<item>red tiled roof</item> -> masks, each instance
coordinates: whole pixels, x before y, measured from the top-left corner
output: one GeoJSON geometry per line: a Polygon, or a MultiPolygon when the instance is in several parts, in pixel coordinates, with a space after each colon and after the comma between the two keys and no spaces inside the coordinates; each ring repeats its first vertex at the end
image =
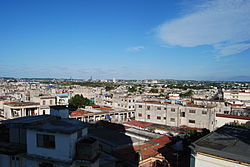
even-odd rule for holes
{"type": "Polygon", "coordinates": [[[221,117],[232,118],[237,119],[250,120],[250,117],[240,116],[231,115],[223,114],[216,114],[217,117],[221,117]]]}
{"type": "Polygon", "coordinates": [[[161,145],[165,145],[171,142],[171,138],[169,136],[163,135],[165,136],[162,136],[158,138],[151,139],[151,141],[155,142],[161,145]]]}
{"type": "Polygon", "coordinates": [[[113,109],[109,108],[98,108],[98,110],[105,111],[113,111],[113,109]]]}
{"type": "Polygon", "coordinates": [[[76,110],[78,111],[75,111],[71,112],[70,116],[81,116],[86,114],[87,112],[76,110]]]}
{"type": "Polygon", "coordinates": [[[98,105],[87,105],[90,106],[93,108],[100,108],[100,106],[98,105]]]}
{"type": "Polygon", "coordinates": [[[136,126],[142,128],[146,128],[151,125],[154,124],[149,122],[139,121],[134,120],[129,122],[123,123],[125,124],[133,126],[136,126]]]}
{"type": "Polygon", "coordinates": [[[228,103],[229,105],[234,106],[244,106],[244,104],[234,104],[228,103]]]}
{"type": "Polygon", "coordinates": [[[141,145],[137,145],[133,146],[134,150],[136,151],[147,148],[148,147],[152,146],[152,144],[148,143],[141,145]]]}
{"type": "Polygon", "coordinates": [[[154,157],[159,154],[160,154],[158,151],[159,149],[164,147],[164,145],[155,145],[157,146],[150,147],[146,149],[140,151],[140,153],[142,160],[152,157],[154,157]]]}

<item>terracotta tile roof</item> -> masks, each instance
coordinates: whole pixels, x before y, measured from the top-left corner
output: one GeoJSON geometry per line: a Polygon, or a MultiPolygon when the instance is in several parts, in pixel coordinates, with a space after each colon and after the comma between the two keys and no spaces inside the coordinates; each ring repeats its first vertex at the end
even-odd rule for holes
{"type": "Polygon", "coordinates": [[[134,120],[129,122],[123,123],[125,124],[133,126],[136,126],[142,128],[146,128],[151,125],[154,124],[149,122],[139,121],[134,120]]]}
{"type": "Polygon", "coordinates": [[[70,116],[82,116],[88,113],[84,111],[80,111],[79,110],[71,112],[70,116]]]}
{"type": "Polygon", "coordinates": [[[137,145],[133,146],[135,151],[137,151],[143,149],[144,149],[153,145],[154,144],[148,143],[146,143],[142,145],[137,145]]]}
{"type": "Polygon", "coordinates": [[[158,151],[159,149],[164,147],[164,145],[156,145],[152,147],[150,147],[148,148],[140,151],[141,159],[143,160],[151,157],[155,157],[156,155],[160,154],[158,151]]]}
{"type": "Polygon", "coordinates": [[[100,108],[100,106],[98,105],[87,105],[90,106],[93,108],[100,108]]]}
{"type": "Polygon", "coordinates": [[[165,145],[171,142],[171,138],[169,136],[163,135],[165,136],[162,136],[158,138],[151,139],[151,141],[155,142],[161,145],[165,145]]]}
{"type": "Polygon", "coordinates": [[[216,114],[216,117],[220,117],[231,118],[237,119],[250,120],[250,117],[240,116],[231,115],[223,114],[216,114]]]}
{"type": "Polygon", "coordinates": [[[113,111],[113,109],[109,108],[100,108],[97,110],[106,111],[113,111]]]}

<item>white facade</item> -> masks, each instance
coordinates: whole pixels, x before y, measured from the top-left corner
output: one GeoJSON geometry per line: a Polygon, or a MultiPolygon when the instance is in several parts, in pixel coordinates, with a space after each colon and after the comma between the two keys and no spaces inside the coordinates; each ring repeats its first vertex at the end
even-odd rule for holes
{"type": "MultiPolygon", "coordinates": [[[[76,150],[75,149],[75,144],[77,141],[77,133],[67,134],[53,133],[34,131],[36,130],[27,130],[27,143],[29,143],[27,146],[27,154],[42,156],[50,157],[51,158],[65,161],[69,161],[72,160],[75,155],[76,150]],[[55,136],[55,148],[53,149],[46,148],[40,147],[37,146],[37,134],[51,135],[55,136]]],[[[83,132],[83,136],[87,136],[87,129],[84,129],[83,132]]]]}
{"type": "Polygon", "coordinates": [[[227,100],[244,100],[242,101],[246,100],[249,101],[250,99],[250,92],[248,91],[243,92],[241,91],[224,91],[223,94],[224,99],[227,100]]]}
{"type": "Polygon", "coordinates": [[[194,153],[194,151],[191,155],[190,167],[247,167],[247,166],[249,167],[250,164],[239,163],[238,161],[234,161],[227,159],[219,157],[206,154],[200,153],[194,153]]]}
{"type": "Polygon", "coordinates": [[[10,119],[19,117],[35,115],[39,115],[39,104],[37,103],[30,103],[26,105],[25,104],[25,103],[18,103],[12,102],[14,103],[6,103],[3,105],[4,115],[5,118],[10,119]]]}

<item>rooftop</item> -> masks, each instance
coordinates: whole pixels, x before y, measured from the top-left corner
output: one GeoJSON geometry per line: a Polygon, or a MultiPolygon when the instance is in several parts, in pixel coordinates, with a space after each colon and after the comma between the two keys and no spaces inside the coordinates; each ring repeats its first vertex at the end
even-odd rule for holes
{"type": "Polygon", "coordinates": [[[6,102],[3,104],[13,107],[29,106],[40,105],[40,103],[30,102],[6,102]]]}
{"type": "Polygon", "coordinates": [[[70,134],[75,132],[88,126],[87,124],[82,122],[75,119],[58,119],[60,120],[55,120],[47,122],[46,123],[33,126],[28,127],[28,129],[32,129],[34,130],[50,132],[55,133],[61,133],[70,134]]]}
{"type": "Polygon", "coordinates": [[[204,153],[228,159],[242,162],[250,164],[250,158],[249,160],[250,154],[250,129],[242,127],[225,125],[226,126],[224,126],[209,134],[191,144],[191,148],[195,151],[204,153]]]}
{"type": "Polygon", "coordinates": [[[60,119],[58,117],[49,115],[40,115],[38,116],[30,116],[22,117],[6,120],[0,121],[1,123],[6,124],[25,124],[29,125],[30,124],[34,124],[41,123],[47,121],[60,119]]]}

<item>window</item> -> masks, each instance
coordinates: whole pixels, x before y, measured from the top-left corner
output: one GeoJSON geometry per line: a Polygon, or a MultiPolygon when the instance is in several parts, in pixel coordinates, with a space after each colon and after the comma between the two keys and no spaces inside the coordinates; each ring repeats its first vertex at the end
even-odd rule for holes
{"type": "Polygon", "coordinates": [[[171,123],[172,122],[175,122],[175,118],[170,118],[171,123]]]}
{"type": "Polygon", "coordinates": [[[142,108],[142,105],[137,106],[140,108],[142,108]]]}
{"type": "Polygon", "coordinates": [[[195,113],[195,110],[189,110],[189,113],[195,113]]]}
{"type": "Polygon", "coordinates": [[[164,106],[164,110],[167,110],[166,106],[165,108],[164,106]]]}
{"type": "Polygon", "coordinates": [[[43,105],[47,104],[46,103],[45,99],[44,101],[43,99],[43,105]]]}
{"type": "Polygon", "coordinates": [[[131,102],[131,100],[128,101],[131,102]]]}
{"type": "Polygon", "coordinates": [[[189,120],[189,123],[193,123],[194,125],[195,121],[196,120],[189,120]]]}
{"type": "Polygon", "coordinates": [[[40,163],[39,166],[40,167],[54,167],[54,165],[50,163],[48,163],[42,162],[44,163],[40,163]]]}
{"type": "Polygon", "coordinates": [[[147,119],[150,119],[150,115],[147,115],[147,119]]]}
{"type": "Polygon", "coordinates": [[[202,114],[207,114],[207,111],[202,111],[202,114]]]}
{"type": "Polygon", "coordinates": [[[156,119],[161,120],[161,117],[159,116],[156,117],[158,118],[156,119]]]}
{"type": "Polygon", "coordinates": [[[44,111],[43,109],[43,115],[47,114],[46,113],[45,109],[44,111]]]}
{"type": "Polygon", "coordinates": [[[185,112],[181,112],[181,117],[185,117],[185,112]]]}
{"type": "Polygon", "coordinates": [[[166,120],[166,117],[163,117],[164,120],[166,120]]]}
{"type": "Polygon", "coordinates": [[[137,114],[139,115],[137,116],[142,117],[142,114],[140,113],[137,114]]]}
{"type": "Polygon", "coordinates": [[[51,99],[50,101],[50,105],[52,105],[53,101],[51,99]]]}
{"type": "Polygon", "coordinates": [[[147,110],[150,110],[150,106],[147,106],[147,110]]]}
{"type": "Polygon", "coordinates": [[[53,135],[37,134],[37,146],[40,147],[48,148],[53,149],[55,148],[55,136],[53,135]]]}
{"type": "Polygon", "coordinates": [[[161,110],[161,107],[157,107],[157,110],[161,110]]]}
{"type": "Polygon", "coordinates": [[[175,108],[171,108],[171,111],[174,112],[175,112],[175,108]]]}

